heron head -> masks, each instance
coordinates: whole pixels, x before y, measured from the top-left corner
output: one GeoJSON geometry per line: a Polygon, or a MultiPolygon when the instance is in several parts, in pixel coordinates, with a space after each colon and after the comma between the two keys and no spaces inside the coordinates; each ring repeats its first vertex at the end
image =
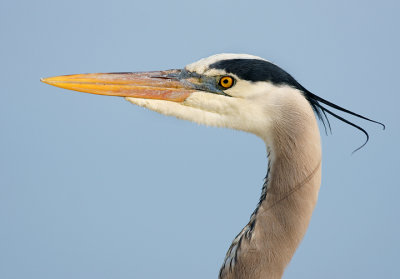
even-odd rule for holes
{"type": "Polygon", "coordinates": [[[67,89],[95,94],[124,97],[132,103],[152,109],[162,113],[212,126],[222,126],[250,132],[259,135],[269,129],[273,120],[283,119],[282,114],[285,108],[284,103],[293,102],[309,106],[294,80],[291,76],[277,66],[259,57],[245,54],[218,54],[200,60],[180,69],[145,72],[138,72],[83,74],[59,76],[41,79],[48,84],[67,89]]]}

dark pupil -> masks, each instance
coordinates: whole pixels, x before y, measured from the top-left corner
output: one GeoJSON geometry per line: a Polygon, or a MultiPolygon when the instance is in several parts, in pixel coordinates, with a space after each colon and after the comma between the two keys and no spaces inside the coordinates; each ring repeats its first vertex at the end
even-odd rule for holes
{"type": "Polygon", "coordinates": [[[228,82],[228,79],[224,79],[223,82],[225,84],[229,83],[228,82]]]}

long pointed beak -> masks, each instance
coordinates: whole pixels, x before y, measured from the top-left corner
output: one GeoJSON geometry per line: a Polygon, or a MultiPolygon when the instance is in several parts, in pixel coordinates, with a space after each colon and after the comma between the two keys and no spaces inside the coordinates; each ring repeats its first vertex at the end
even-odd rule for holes
{"type": "Polygon", "coordinates": [[[77,91],[101,95],[128,97],[165,100],[179,102],[183,102],[192,92],[196,91],[191,84],[192,83],[179,79],[180,70],[170,70],[166,71],[143,72],[133,73],[107,73],[85,74],[69,75],[44,78],[40,81],[58,87],[77,91]]]}

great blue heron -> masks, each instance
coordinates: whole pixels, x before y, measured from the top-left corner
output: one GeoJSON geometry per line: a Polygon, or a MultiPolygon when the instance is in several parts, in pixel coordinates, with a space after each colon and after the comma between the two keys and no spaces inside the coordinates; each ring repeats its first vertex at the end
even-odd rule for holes
{"type": "Polygon", "coordinates": [[[41,79],[46,83],[63,88],[89,93],[124,97],[132,103],[164,114],[206,125],[231,128],[252,133],[263,139],[266,143],[269,161],[267,176],[263,185],[260,200],[248,223],[234,239],[227,253],[219,275],[220,279],[235,278],[241,279],[270,278],[281,278],[285,268],[291,259],[306,231],[318,196],[321,178],[321,150],[319,130],[314,113],[329,126],[327,113],[364,132],[368,139],[368,132],[331,111],[327,106],[379,124],[384,125],[338,106],[313,94],[297,82],[293,77],[277,66],[257,56],[241,54],[218,54],[187,65],[184,69],[149,72],[123,73],[88,74],[61,76],[41,79]]]}

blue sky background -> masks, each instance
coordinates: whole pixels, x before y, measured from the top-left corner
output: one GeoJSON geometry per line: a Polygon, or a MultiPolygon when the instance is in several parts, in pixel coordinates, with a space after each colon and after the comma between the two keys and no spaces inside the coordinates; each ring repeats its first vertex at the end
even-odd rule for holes
{"type": "Polygon", "coordinates": [[[284,68],[308,89],[326,99],[387,124],[385,132],[377,125],[348,117],[367,129],[372,137],[366,147],[351,156],[352,151],[366,140],[360,132],[336,120],[331,120],[333,135],[323,136],[323,177],[319,200],[306,236],[285,273],[284,278],[400,278],[399,261],[400,212],[399,153],[400,131],[398,122],[400,45],[399,32],[400,22],[398,1],[128,1],[50,1],[0,1],[0,80],[1,84],[0,127],[0,279],[95,278],[215,278],[231,241],[247,222],[258,201],[267,166],[264,143],[253,135],[231,130],[205,127],[157,114],[132,105],[122,99],[67,91],[40,83],[41,77],[75,73],[150,70],[179,68],[200,58],[223,52],[250,53],[264,57],[284,68]]]}

